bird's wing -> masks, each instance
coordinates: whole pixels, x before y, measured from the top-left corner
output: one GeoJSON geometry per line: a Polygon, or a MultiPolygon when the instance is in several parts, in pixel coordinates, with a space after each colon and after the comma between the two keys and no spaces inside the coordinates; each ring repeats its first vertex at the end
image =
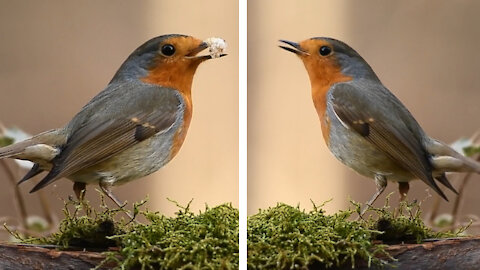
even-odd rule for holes
{"type": "Polygon", "coordinates": [[[131,92],[119,91],[114,91],[116,104],[110,104],[109,95],[101,94],[84,108],[76,117],[76,123],[66,144],[62,146],[61,152],[53,161],[53,167],[47,176],[32,189],[33,192],[64,176],[70,175],[82,169],[95,165],[136,144],[149,138],[157,133],[166,131],[173,125],[178,116],[178,112],[182,105],[181,96],[172,89],[157,87],[141,87],[137,89],[127,89],[131,92]],[[114,110],[108,110],[107,106],[115,106],[114,110]],[[100,113],[95,114],[96,110],[100,113]]]}
{"type": "Polygon", "coordinates": [[[446,200],[447,199],[443,192],[439,189],[432,176],[432,169],[427,152],[419,139],[420,136],[412,129],[412,123],[416,122],[400,101],[390,93],[385,88],[381,89],[377,86],[370,86],[377,89],[360,89],[353,85],[346,83],[335,84],[329,94],[331,98],[329,100],[336,115],[343,123],[363,137],[392,159],[405,169],[409,171],[415,176],[420,179],[433,189],[446,200]]]}

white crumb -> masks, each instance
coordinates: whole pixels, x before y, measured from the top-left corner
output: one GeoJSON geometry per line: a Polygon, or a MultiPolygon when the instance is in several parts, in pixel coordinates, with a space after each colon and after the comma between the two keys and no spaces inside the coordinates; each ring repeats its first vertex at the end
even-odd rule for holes
{"type": "Polygon", "coordinates": [[[205,40],[203,41],[208,44],[210,56],[213,58],[217,58],[221,56],[223,54],[227,47],[226,41],[220,38],[212,37],[205,40]]]}

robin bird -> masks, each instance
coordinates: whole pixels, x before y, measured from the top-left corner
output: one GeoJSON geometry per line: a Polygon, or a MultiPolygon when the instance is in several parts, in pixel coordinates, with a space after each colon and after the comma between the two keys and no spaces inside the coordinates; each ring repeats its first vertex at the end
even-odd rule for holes
{"type": "Polygon", "coordinates": [[[401,200],[404,200],[409,188],[409,180],[420,179],[439,194],[443,198],[448,201],[444,193],[437,185],[436,181],[457,193],[446,177],[445,172],[473,172],[480,173],[480,164],[475,161],[460,154],[444,143],[431,138],[427,135],[404,105],[381,82],[367,62],[353,49],[341,41],[324,37],[316,37],[297,43],[283,40],[279,41],[290,46],[279,46],[295,54],[302,60],[310,78],[313,102],[320,120],[323,138],[329,149],[337,159],[360,174],[374,179],[377,187],[376,192],[368,202],[362,213],[372,204],[387,186],[387,180],[398,182],[401,200]]]}
{"type": "Polygon", "coordinates": [[[101,191],[120,207],[121,203],[111,191],[111,187],[151,174],[167,164],[178,152],[184,141],[192,116],[191,86],[197,67],[206,60],[226,55],[216,53],[224,47],[223,40],[214,38],[206,42],[190,36],[175,34],[156,37],[146,42],[131,53],[106,87],[77,113],[70,122],[61,128],[47,131],[15,144],[0,148],[0,158],[13,158],[33,161],[34,165],[19,183],[23,182],[44,171],[48,171],[47,175],[29,192],[34,192],[65,176],[75,182],[73,187],[77,198],[82,199],[87,184],[99,184],[101,191]],[[210,55],[197,55],[206,48],[210,48],[210,55]],[[215,47],[215,56],[210,46],[213,40],[215,47]]]}

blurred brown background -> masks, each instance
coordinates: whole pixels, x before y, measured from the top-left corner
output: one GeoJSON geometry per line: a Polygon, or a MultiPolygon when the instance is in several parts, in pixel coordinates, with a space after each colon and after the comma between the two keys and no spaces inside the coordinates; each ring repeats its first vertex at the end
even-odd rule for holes
{"type": "MultiPolygon", "coordinates": [[[[193,90],[194,115],[185,143],[176,158],[158,172],[148,177],[118,187],[114,191],[119,198],[131,202],[139,201],[149,196],[148,208],[170,215],[178,209],[175,205],[167,201],[167,197],[186,205],[193,197],[192,210],[204,209],[205,205],[214,206],[228,201],[238,208],[238,1],[209,0],[205,1],[60,1],[31,1],[0,1],[0,120],[6,127],[17,126],[32,134],[64,125],[95,95],[104,88],[120,65],[133,50],[149,39],[162,34],[177,33],[187,34],[203,39],[210,37],[223,37],[229,45],[226,57],[209,61],[200,66],[194,79],[193,90]]],[[[66,198],[72,194],[72,182],[64,179],[44,189],[44,194],[49,197],[51,207],[59,214],[63,206],[59,198],[66,198]]],[[[4,172],[0,168],[0,216],[15,216],[12,188],[4,172]]],[[[27,194],[38,178],[30,183],[21,184],[21,190],[26,199],[29,214],[40,214],[37,194],[27,194]]],[[[97,203],[99,196],[91,185],[87,190],[87,199],[97,203]]],[[[19,180],[24,172],[18,173],[19,180]]]]}
{"type": "MultiPolygon", "coordinates": [[[[480,82],[479,77],[480,55],[477,51],[480,47],[480,1],[321,1],[317,0],[305,1],[249,1],[248,11],[248,214],[255,214],[257,210],[283,202],[311,209],[310,198],[318,203],[334,198],[326,207],[329,213],[348,207],[350,198],[362,202],[367,201],[376,189],[373,180],[359,176],[335,159],[324,144],[319,121],[311,100],[309,79],[302,63],[296,56],[278,48],[278,39],[299,41],[316,36],[329,36],[345,41],[361,54],[372,67],[385,85],[406,105],[429,135],[449,143],[463,136],[469,137],[480,128],[480,82]]],[[[480,215],[479,201],[480,177],[476,176],[468,184],[463,212],[480,215]]],[[[411,184],[409,198],[422,200],[427,197],[427,186],[418,180],[411,184]]],[[[391,183],[375,205],[383,205],[385,195],[397,190],[397,185],[391,183]]],[[[422,210],[427,213],[434,199],[428,199],[422,210]]],[[[449,210],[453,204],[442,203],[443,211],[449,210]]],[[[456,195],[447,191],[447,195],[452,202],[456,195]]],[[[399,194],[393,194],[392,201],[397,202],[399,194]]],[[[453,186],[459,186],[452,174],[453,186]]]]}

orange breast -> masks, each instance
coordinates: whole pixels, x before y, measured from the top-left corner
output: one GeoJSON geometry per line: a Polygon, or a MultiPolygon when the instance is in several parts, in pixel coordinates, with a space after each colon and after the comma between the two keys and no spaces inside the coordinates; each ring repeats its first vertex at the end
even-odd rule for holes
{"type": "Polygon", "coordinates": [[[187,95],[183,93],[181,93],[185,101],[185,108],[183,117],[183,121],[181,125],[175,134],[172,143],[172,147],[170,153],[170,159],[172,159],[179,151],[186,137],[187,132],[191,121],[192,115],[192,111],[193,109],[191,99],[191,95],[187,95]]]}
{"type": "Polygon", "coordinates": [[[324,139],[327,145],[329,144],[330,119],[328,117],[326,113],[327,101],[327,94],[333,84],[340,82],[344,82],[352,80],[353,78],[342,73],[338,65],[336,65],[334,61],[316,62],[304,62],[310,78],[312,91],[312,98],[321,123],[322,133],[324,139]]]}
{"type": "Polygon", "coordinates": [[[176,89],[182,96],[185,102],[185,106],[183,118],[181,125],[176,132],[173,139],[170,154],[170,159],[172,159],[179,151],[185,139],[190,123],[192,115],[191,87],[195,70],[197,65],[191,65],[185,61],[179,61],[175,62],[164,62],[159,64],[149,71],[148,75],[141,80],[147,83],[155,84],[176,89]]]}

